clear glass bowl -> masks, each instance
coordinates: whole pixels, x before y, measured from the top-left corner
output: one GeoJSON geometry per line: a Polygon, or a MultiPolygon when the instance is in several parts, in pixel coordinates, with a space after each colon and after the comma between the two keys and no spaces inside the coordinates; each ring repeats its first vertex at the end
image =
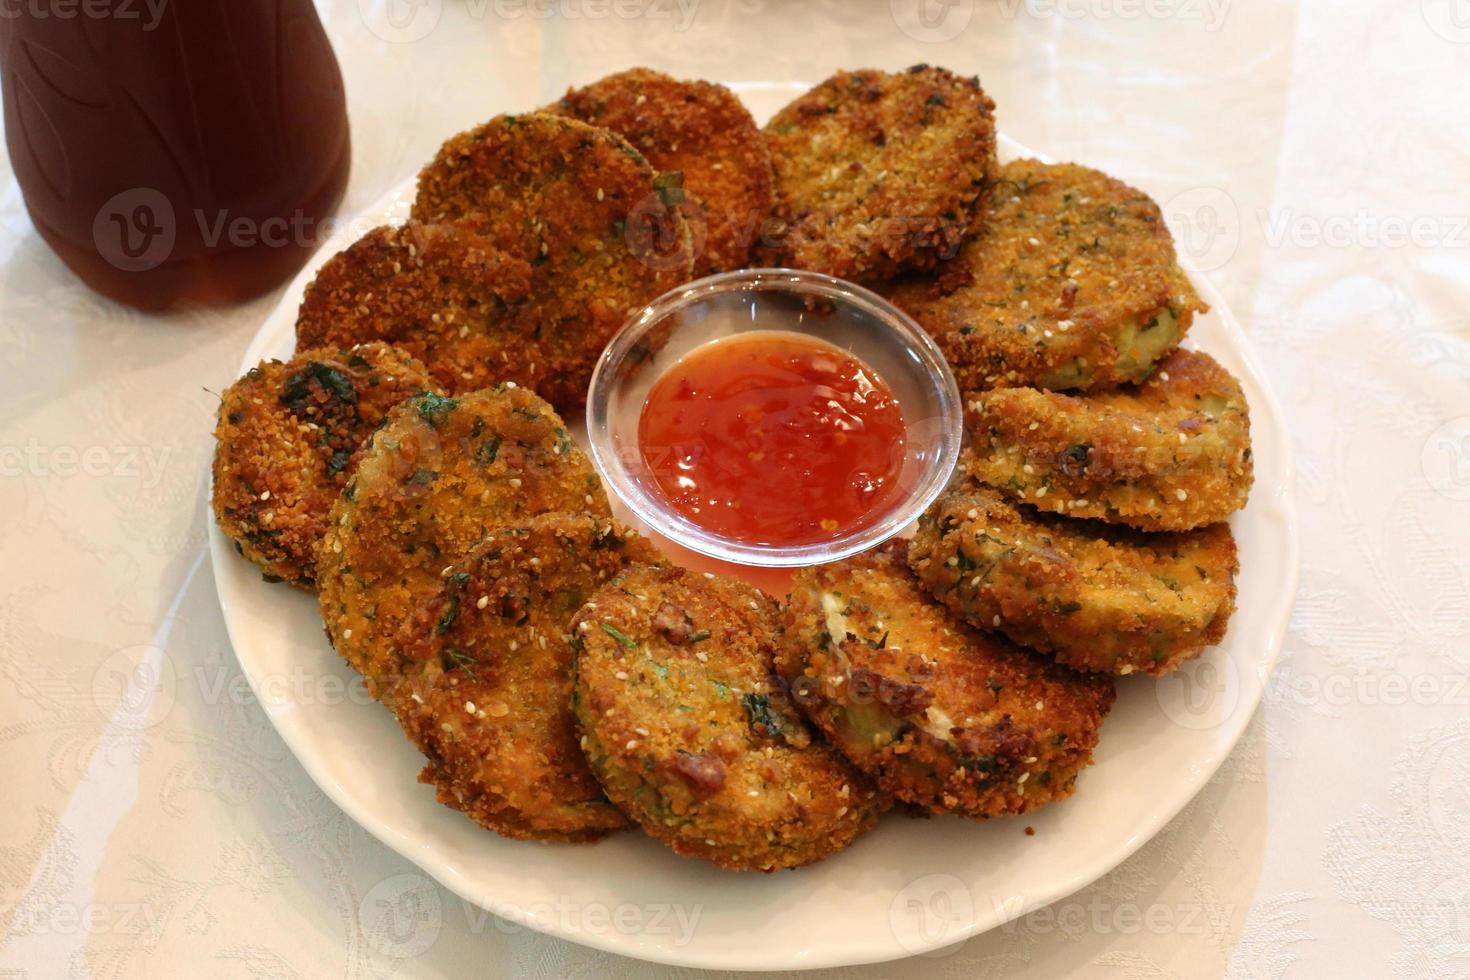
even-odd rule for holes
{"type": "Polygon", "coordinates": [[[911,318],[879,296],[855,284],[821,274],[785,269],[749,269],[712,276],[683,285],[654,301],[620,331],[600,357],[590,385],[586,419],[589,445],[600,474],[630,511],[657,532],[697,553],[746,566],[791,567],[821,564],[863,551],[891,538],[913,522],[946,486],[958,459],[963,437],[963,407],[954,377],[937,346],[911,318]],[[691,351],[713,341],[751,331],[773,330],[809,335],[848,351],[867,364],[888,384],[901,406],[908,432],[906,455],[897,488],[884,509],[862,524],[821,542],[789,546],[750,543],[714,534],[675,511],[655,482],[639,448],[638,428],[647,393],[657,379],[691,351]]]}

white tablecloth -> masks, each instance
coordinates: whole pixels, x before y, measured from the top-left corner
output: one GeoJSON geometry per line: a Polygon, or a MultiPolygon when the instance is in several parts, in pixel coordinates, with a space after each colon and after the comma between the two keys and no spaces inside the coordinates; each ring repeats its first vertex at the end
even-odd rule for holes
{"type": "MultiPolygon", "coordinates": [[[[356,151],[347,215],[417,169],[445,136],[500,111],[535,105],[582,81],[634,64],[722,80],[820,79],[836,68],[932,62],[981,75],[1005,130],[1024,144],[1101,167],[1150,191],[1165,205],[1184,251],[1215,278],[1246,326],[1287,413],[1297,454],[1304,560],[1294,622],[1264,703],[1229,762],[1175,822],[1116,871],[1056,906],[931,958],[840,972],[853,976],[1321,977],[1470,975],[1470,328],[1470,11],[1461,0],[938,0],[792,5],[760,0],[398,0],[390,21],[380,0],[322,0],[322,11],[346,73],[356,151]]],[[[667,972],[512,928],[464,907],[329,804],[279,741],[243,683],[225,635],[204,550],[208,511],[204,491],[216,397],[273,300],[149,319],[106,302],[77,285],[32,232],[7,168],[0,206],[0,596],[0,971],[74,977],[664,976],[667,972]],[[140,658],[161,650],[178,682],[131,726],[115,727],[117,677],[140,658]],[[437,892],[439,910],[405,943],[381,933],[372,899],[413,887],[437,892]]]]}

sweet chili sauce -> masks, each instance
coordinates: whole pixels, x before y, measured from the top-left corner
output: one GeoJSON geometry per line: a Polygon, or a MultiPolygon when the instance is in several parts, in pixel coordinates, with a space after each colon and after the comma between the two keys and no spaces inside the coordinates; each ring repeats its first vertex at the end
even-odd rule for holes
{"type": "Polygon", "coordinates": [[[654,383],[641,412],[639,446],[659,491],[690,521],[721,537],[746,543],[785,546],[819,543],[868,523],[886,510],[899,490],[907,433],[900,405],[886,383],[864,363],[846,351],[805,335],[776,331],[755,331],[716,341],[690,352],[654,383]]]}

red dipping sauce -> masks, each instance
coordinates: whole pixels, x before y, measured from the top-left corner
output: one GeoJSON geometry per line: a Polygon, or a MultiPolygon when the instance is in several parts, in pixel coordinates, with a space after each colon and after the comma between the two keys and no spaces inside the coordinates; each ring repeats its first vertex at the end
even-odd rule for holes
{"type": "Polygon", "coordinates": [[[859,359],[839,348],[798,333],[754,331],[704,345],[684,357],[651,387],[639,421],[639,447],[659,491],[690,521],[719,536],[749,544],[792,546],[819,543],[870,523],[890,509],[904,465],[907,431],[899,402],[884,381],[859,359]]]}

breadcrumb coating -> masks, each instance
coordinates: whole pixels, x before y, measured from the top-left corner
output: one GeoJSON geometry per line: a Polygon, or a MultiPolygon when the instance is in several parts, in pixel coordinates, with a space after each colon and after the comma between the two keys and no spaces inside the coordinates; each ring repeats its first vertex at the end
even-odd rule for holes
{"type": "Polygon", "coordinates": [[[512,310],[528,300],[532,284],[529,264],[501,252],[465,222],[426,224],[411,221],[402,227],[380,227],[328,261],[308,286],[297,318],[297,347],[382,340],[399,346],[426,364],[440,388],[453,394],[471,391],[509,380],[536,390],[547,387],[548,361],[538,354],[533,336],[516,323],[512,310]]]}
{"type": "Polygon", "coordinates": [[[411,399],[393,410],[365,450],[357,472],[335,505],[317,565],[321,611],[333,649],[366,678],[369,691],[379,698],[394,687],[405,663],[398,641],[400,631],[413,612],[436,595],[455,564],[488,533],[551,511],[586,511],[600,517],[609,517],[607,500],[596,475],[549,404],[527,390],[509,385],[450,398],[427,396],[411,399]]]}
{"type": "Polygon", "coordinates": [[[424,365],[400,350],[377,342],[341,350],[325,346],[301,351],[286,362],[267,359],[221,393],[212,474],[212,503],[217,522],[242,555],[260,567],[266,579],[285,581],[306,590],[314,590],[316,560],[334,502],[356,468],[362,446],[390,408],[412,395],[436,389],[424,365]]]}
{"type": "Polygon", "coordinates": [[[924,590],[907,565],[907,542],[892,541],[863,555],[798,572],[786,612],[786,651],[780,667],[809,716],[845,755],[896,799],[937,812],[950,812],[977,819],[1027,812],[1072,794],[1079,772],[1091,763],[1101,724],[1115,697],[1111,677],[1078,673],[966,626],[924,590]]]}
{"type": "Polygon", "coordinates": [[[886,802],[829,747],[816,738],[785,695],[772,663],[779,639],[779,609],[769,597],[747,585],[678,568],[634,567],[599,592],[575,618],[576,678],[574,709],[589,762],[612,800],[649,833],[682,855],[705,858],[727,869],[771,871],[808,864],[844,849],[874,823],[886,802]]]}
{"type": "Polygon", "coordinates": [[[1253,478],[1248,406],[1237,380],[1206,353],[1179,349],[1165,358],[1151,377],[1140,385],[1077,396],[1016,387],[977,393],[967,400],[966,428],[970,439],[967,472],[1012,499],[1058,514],[1125,524],[1149,531],[1183,531],[1222,521],[1245,505],[1253,478]]]}
{"type": "Polygon", "coordinates": [[[1176,262],[1174,243],[1156,203],[1145,194],[1098,171],[1073,164],[1050,164],[1024,159],[1004,165],[988,196],[988,212],[977,233],[963,245],[951,269],[938,279],[907,278],[882,287],[888,297],[917,320],[942,348],[963,391],[1015,386],[1090,390],[1143,380],[1187,332],[1195,314],[1207,311],[1176,262]]]}
{"type": "Polygon", "coordinates": [[[775,262],[861,281],[892,275],[906,269],[927,269],[954,255],[970,225],[979,219],[986,182],[996,174],[994,104],[981,89],[978,78],[963,78],[943,69],[919,65],[898,74],[869,70],[839,72],[779,111],[764,128],[776,177],[778,212],[786,225],[775,248],[775,262]]]}
{"type": "Polygon", "coordinates": [[[774,178],[769,154],[761,134],[748,110],[727,87],[710,82],[678,80],[650,69],[638,68],[610,75],[585,87],[570,89],[564,97],[545,111],[573,117],[621,135],[659,171],[683,173],[682,200],[677,204],[691,230],[695,254],[694,277],[745,267],[772,211],[774,178]]]}
{"type": "Polygon", "coordinates": [[[943,496],[923,518],[908,555],[917,576],[939,600],[976,627],[1000,631],[1018,643],[1053,654],[1059,662],[1078,669],[1114,673],[1166,674],[1223,639],[1234,608],[1238,559],[1229,525],[1221,523],[1185,533],[1148,534],[1100,523],[1042,515],[1029,508],[1013,506],[993,490],[970,483],[943,496]]]}
{"type": "Polygon", "coordinates": [[[436,785],[440,802],[462,811],[482,825],[507,837],[570,842],[591,841],[628,825],[623,815],[605,798],[579,747],[570,708],[572,685],[571,618],[591,595],[631,561],[656,562],[662,559],[647,541],[609,519],[586,514],[552,513],[492,532],[442,579],[437,594],[416,612],[399,639],[407,664],[403,681],[390,698],[403,729],[429,760],[419,780],[436,785]]]}

